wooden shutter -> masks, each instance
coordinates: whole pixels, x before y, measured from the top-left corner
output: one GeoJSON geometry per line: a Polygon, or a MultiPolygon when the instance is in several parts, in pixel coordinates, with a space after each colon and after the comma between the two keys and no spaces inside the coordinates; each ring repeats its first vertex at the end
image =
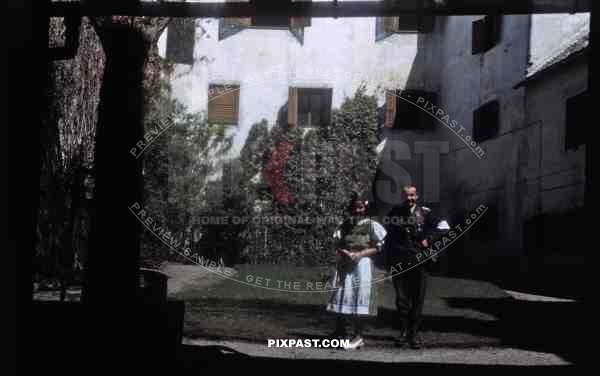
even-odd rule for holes
{"type": "Polygon", "coordinates": [[[298,88],[290,87],[288,94],[288,125],[290,128],[297,126],[298,112],[298,88]]]}
{"type": "Polygon", "coordinates": [[[383,31],[386,33],[393,33],[399,30],[399,17],[383,17],[383,31]]]}
{"type": "Polygon", "coordinates": [[[195,40],[195,19],[191,18],[173,18],[169,24],[167,32],[167,42],[166,51],[167,59],[179,64],[193,64],[193,56],[195,40]]]}
{"type": "Polygon", "coordinates": [[[385,127],[389,128],[393,128],[394,126],[396,113],[397,97],[393,91],[386,91],[385,96],[385,109],[386,107],[385,116],[385,127]]]}
{"type": "Polygon", "coordinates": [[[222,124],[238,124],[239,102],[239,87],[219,85],[211,85],[209,89],[208,116],[210,122],[222,124]]]}

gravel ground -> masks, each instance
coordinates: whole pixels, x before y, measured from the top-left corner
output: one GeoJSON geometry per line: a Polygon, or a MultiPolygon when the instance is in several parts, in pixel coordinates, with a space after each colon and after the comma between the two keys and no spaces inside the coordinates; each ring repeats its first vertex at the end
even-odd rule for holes
{"type": "Polygon", "coordinates": [[[486,347],[471,349],[438,348],[417,350],[384,348],[369,348],[368,344],[359,350],[351,351],[346,351],[338,349],[320,348],[286,347],[268,347],[266,343],[262,344],[238,341],[225,341],[192,339],[184,339],[183,344],[197,346],[217,346],[227,348],[234,352],[239,352],[253,357],[295,359],[330,360],[346,360],[389,363],[433,363],[479,365],[534,366],[543,366],[572,365],[569,362],[552,353],[537,352],[511,348],[486,347]]]}
{"type": "MultiPolygon", "coordinates": [[[[204,267],[197,265],[185,265],[170,263],[165,263],[160,270],[169,276],[167,288],[170,295],[178,293],[187,287],[192,286],[195,288],[204,288],[218,283],[223,282],[223,276],[216,273],[217,267],[204,267]],[[215,271],[211,273],[208,269],[215,271]]],[[[230,268],[235,273],[234,269],[230,268]]]]}

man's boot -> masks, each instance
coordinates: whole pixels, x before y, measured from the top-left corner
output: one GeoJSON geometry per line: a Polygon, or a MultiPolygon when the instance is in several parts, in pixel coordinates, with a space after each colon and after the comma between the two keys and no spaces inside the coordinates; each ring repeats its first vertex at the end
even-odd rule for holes
{"type": "Polygon", "coordinates": [[[394,339],[394,342],[395,346],[404,346],[407,342],[407,323],[406,319],[402,319],[401,321],[401,325],[400,332],[399,336],[394,339]]]}
{"type": "Polygon", "coordinates": [[[419,338],[418,337],[416,330],[412,329],[408,331],[406,339],[406,342],[411,349],[418,349],[422,348],[422,344],[419,338]]]}

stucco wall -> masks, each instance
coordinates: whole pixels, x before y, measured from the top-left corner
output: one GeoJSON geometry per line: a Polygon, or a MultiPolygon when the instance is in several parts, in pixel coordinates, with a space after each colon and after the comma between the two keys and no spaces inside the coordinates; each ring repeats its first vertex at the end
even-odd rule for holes
{"type": "MultiPolygon", "coordinates": [[[[278,111],[287,103],[288,87],[295,86],[333,88],[332,107],[339,107],[346,96],[352,96],[362,79],[374,93],[378,86],[385,88],[405,87],[417,49],[417,34],[396,34],[379,41],[375,41],[375,18],[312,18],[310,26],[304,29],[304,43],[300,43],[289,30],[247,29],[220,41],[218,37],[218,19],[196,19],[196,36],[193,66],[177,64],[172,80],[173,94],[193,111],[203,111],[207,109],[208,83],[236,84],[241,86],[239,124],[231,130],[235,135],[234,154],[242,147],[248,131],[252,124],[264,118],[271,124],[275,123],[278,111]],[[260,73],[277,71],[274,80],[261,78],[260,73]],[[293,72],[295,76],[285,72],[293,72]]],[[[159,41],[159,48],[164,57],[167,29],[159,41]]],[[[378,95],[381,105],[385,99],[381,91],[378,95]]]]}
{"type": "Polygon", "coordinates": [[[561,13],[559,14],[537,14],[532,16],[530,42],[530,55],[531,65],[529,70],[535,70],[547,61],[548,57],[553,55],[562,50],[583,34],[589,33],[589,27],[590,13],[567,14],[561,13]]]}
{"type": "Polygon", "coordinates": [[[566,121],[566,102],[568,98],[576,95],[586,90],[588,77],[587,66],[584,62],[579,62],[538,82],[530,84],[526,89],[527,95],[527,115],[526,124],[531,126],[527,133],[522,135],[523,146],[527,142],[529,154],[521,179],[525,179],[529,182],[536,182],[535,188],[524,193],[526,197],[536,202],[536,206],[525,206],[521,208],[520,217],[530,217],[540,212],[558,212],[577,207],[583,206],[583,201],[585,174],[585,146],[581,146],[575,150],[565,150],[566,121]]]}
{"type": "MultiPolygon", "coordinates": [[[[438,199],[430,204],[439,204],[440,210],[448,212],[458,208],[476,208],[481,204],[489,205],[499,203],[507,221],[513,216],[514,207],[508,204],[513,194],[511,186],[513,180],[515,161],[510,151],[514,142],[512,132],[523,124],[524,110],[524,93],[511,88],[524,77],[527,61],[529,33],[529,16],[505,16],[503,20],[501,42],[485,54],[472,55],[471,50],[472,21],[483,16],[438,17],[433,34],[421,38],[418,47],[419,53],[409,78],[410,86],[436,91],[439,99],[438,108],[458,125],[454,128],[442,122],[437,122],[437,128],[432,133],[398,132],[389,132],[391,137],[406,141],[412,148],[416,141],[448,142],[449,152],[441,154],[440,183],[440,196],[422,197],[426,201],[438,199]],[[500,128],[498,136],[472,147],[472,133],[473,111],[486,102],[493,99],[500,100],[500,128]],[[475,152],[477,146],[484,150],[483,156],[475,152]]],[[[423,183],[423,175],[427,168],[422,165],[422,155],[413,154],[411,161],[403,163],[414,171],[416,184],[423,183]]],[[[512,231],[509,226],[501,226],[506,231],[512,231]]]]}

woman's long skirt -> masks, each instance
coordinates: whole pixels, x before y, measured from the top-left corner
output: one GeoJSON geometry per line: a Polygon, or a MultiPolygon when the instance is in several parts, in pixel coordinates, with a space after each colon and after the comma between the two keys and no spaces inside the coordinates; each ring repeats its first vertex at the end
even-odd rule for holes
{"type": "Polygon", "coordinates": [[[338,267],[334,274],[332,282],[334,290],[327,305],[327,311],[336,313],[354,315],[369,315],[373,316],[377,315],[377,289],[373,282],[373,263],[370,257],[363,257],[358,263],[348,267],[338,267]]]}

